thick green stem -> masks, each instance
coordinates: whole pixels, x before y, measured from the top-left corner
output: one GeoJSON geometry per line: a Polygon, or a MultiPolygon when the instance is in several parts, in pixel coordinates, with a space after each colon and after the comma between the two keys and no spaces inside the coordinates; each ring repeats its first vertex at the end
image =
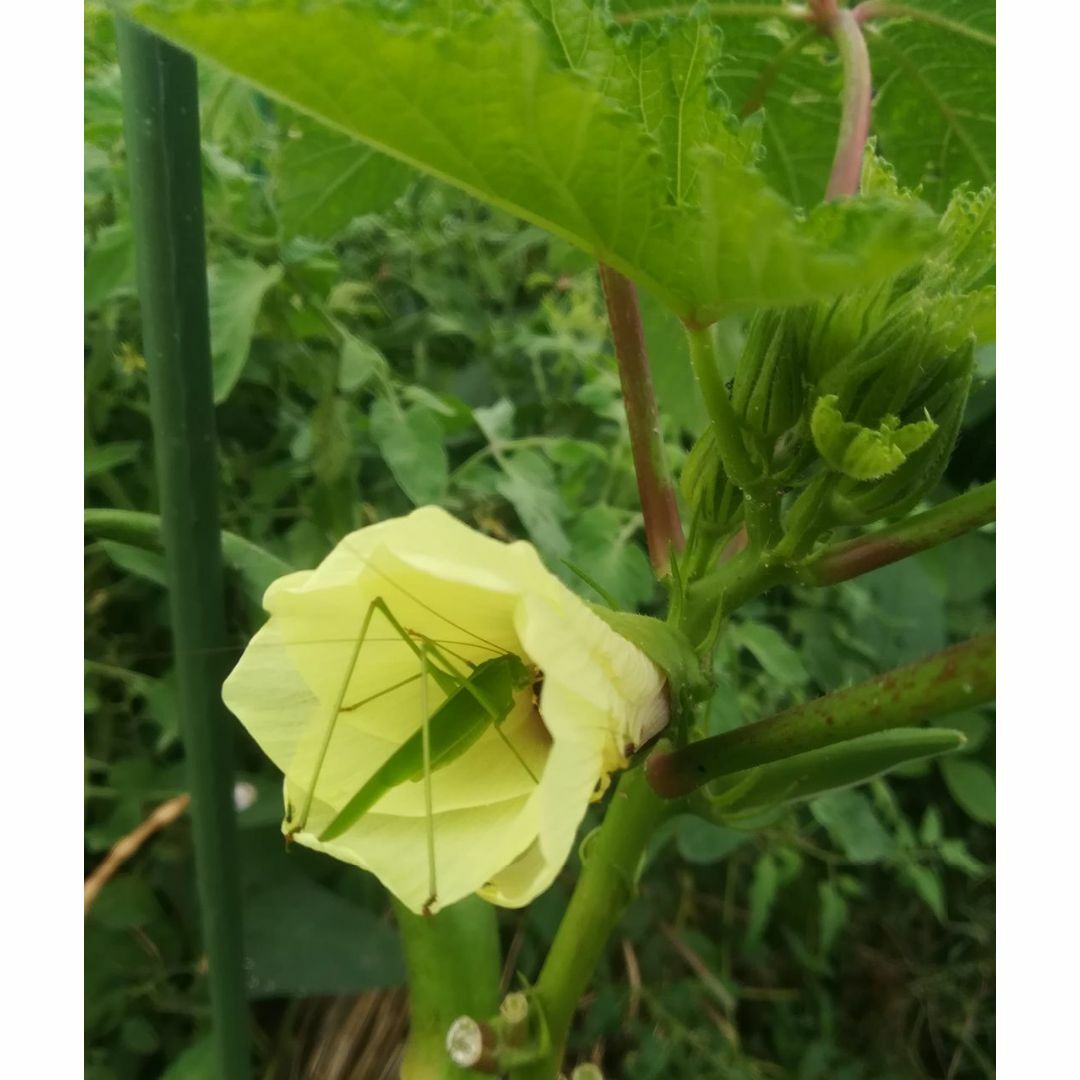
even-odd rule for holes
{"type": "Polygon", "coordinates": [[[683,628],[689,640],[696,643],[703,640],[712,626],[767,589],[789,579],[789,569],[785,564],[772,562],[753,549],[746,549],[712,573],[698,580],[689,589],[683,628]]]}
{"type": "Polygon", "coordinates": [[[683,549],[685,542],[672,480],[666,464],[641,315],[634,285],[623,275],[601,263],[599,268],[616,354],[648,549],[653,567],[660,577],[668,573],[672,548],[678,553],[683,549]]]}
{"type": "Polygon", "coordinates": [[[851,11],[845,9],[836,13],[829,28],[840,54],[844,73],[841,122],[834,161],[826,192],[827,199],[857,194],[859,187],[863,157],[870,126],[872,82],[869,54],[859,23],[851,11]]]}
{"type": "Polygon", "coordinates": [[[995,692],[995,636],[990,633],[848,688],[788,709],[769,718],[671,752],[654,754],[647,763],[646,774],[653,789],[664,798],[680,798],[717,778],[872,733],[907,726],[992,700],[995,692]]]}
{"type": "Polygon", "coordinates": [[[401,1072],[402,1080],[457,1080],[484,1075],[451,1063],[446,1050],[446,1033],[455,1019],[462,1015],[486,1017],[498,1009],[501,958],[495,908],[472,896],[432,916],[417,916],[395,899],[394,908],[405,951],[410,1001],[410,1034],[401,1072]]]}
{"type": "Polygon", "coordinates": [[[948,541],[994,521],[996,513],[996,482],[990,482],[888,528],[825,548],[795,572],[800,583],[811,585],[829,585],[848,580],[948,541]]]}
{"type": "Polygon", "coordinates": [[[646,782],[640,767],[621,777],[600,829],[584,843],[580,877],[533,991],[547,1021],[551,1038],[551,1052],[542,1060],[511,1072],[512,1080],[553,1080],[558,1071],[573,1014],[615,926],[633,895],[641,862],[650,834],[674,807],[656,796],[646,782]]]}
{"type": "Polygon", "coordinates": [[[116,25],[123,84],[124,123],[143,326],[143,349],[148,368],[156,464],[170,582],[170,600],[181,726],[187,764],[198,885],[217,1055],[215,1073],[226,1080],[249,1076],[249,1024],[242,967],[242,944],[231,759],[233,728],[221,702],[221,647],[225,640],[222,569],[217,498],[217,476],[201,187],[202,166],[195,62],[186,54],[122,19],[116,25]]]}
{"type": "Polygon", "coordinates": [[[686,326],[693,369],[715,433],[719,453],[726,474],[741,490],[753,489],[761,479],[761,472],[753,463],[742,437],[740,426],[732,405],[719,367],[712,327],[694,328],[686,326]]]}

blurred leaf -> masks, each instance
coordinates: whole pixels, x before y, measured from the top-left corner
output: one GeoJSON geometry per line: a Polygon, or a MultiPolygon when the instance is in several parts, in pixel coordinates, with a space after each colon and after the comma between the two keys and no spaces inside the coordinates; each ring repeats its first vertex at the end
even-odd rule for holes
{"type": "Polygon", "coordinates": [[[216,1045],[213,1036],[206,1035],[190,1046],[171,1062],[162,1075],[161,1080],[208,1080],[215,1075],[216,1065],[216,1045]]]}
{"type": "Polygon", "coordinates": [[[168,587],[168,575],[166,561],[164,555],[123,543],[111,541],[101,541],[102,548],[112,561],[125,572],[143,578],[163,587],[168,587]]]}
{"type": "Polygon", "coordinates": [[[893,838],[885,829],[866,796],[854,790],[841,790],[828,793],[813,800],[809,805],[814,818],[825,828],[833,841],[852,863],[876,863],[894,853],[896,845],[893,838]]]}
{"type": "Polygon", "coordinates": [[[862,643],[877,657],[880,668],[887,669],[913,661],[943,648],[947,644],[944,584],[931,573],[923,557],[913,557],[884,567],[847,584],[855,590],[869,595],[875,603],[855,620],[855,630],[862,643]]]}
{"type": "Polygon", "coordinates": [[[653,595],[655,585],[648,558],[638,544],[624,533],[625,517],[606,504],[587,508],[570,523],[569,530],[572,561],[610,595],[620,609],[631,611],[639,610],[653,595]]]}
{"type": "Polygon", "coordinates": [[[405,979],[398,935],[372,914],[297,873],[283,883],[252,895],[245,903],[244,931],[248,996],[254,999],[287,996],[299,997],[355,993],[367,989],[399,985],[405,979]]]}
{"type": "Polygon", "coordinates": [[[994,824],[996,816],[996,789],[994,773],[981,762],[963,758],[949,758],[940,763],[945,782],[954,800],[972,819],[984,824],[994,824]]]}
{"type": "Polygon", "coordinates": [[[699,865],[709,865],[721,861],[734,851],[752,838],[750,833],[717,825],[690,813],[676,818],[675,835],[678,851],[686,861],[699,865]]]}
{"type": "Polygon", "coordinates": [[[91,907],[89,917],[101,925],[113,929],[130,930],[144,926],[161,917],[161,908],[154,894],[153,888],[144,880],[129,872],[114,877],[104,886],[91,907]]]}
{"type": "Polygon", "coordinates": [[[87,448],[84,460],[84,478],[89,478],[108,472],[121,465],[135,461],[140,457],[143,443],[135,441],[126,441],[92,446],[87,448]]]}
{"type": "Polygon", "coordinates": [[[106,301],[117,296],[135,294],[135,257],[131,223],[125,221],[106,227],[99,232],[87,254],[84,273],[84,306],[88,309],[96,308],[106,301]]]}
{"type": "MultiPolygon", "coordinates": [[[[256,605],[261,605],[262,596],[272,581],[293,571],[294,567],[251,542],[230,532],[222,531],[222,548],[225,561],[241,578],[248,594],[256,605]]],[[[84,520],[87,530],[102,538],[112,538],[122,545],[129,546],[137,545],[141,548],[153,552],[159,551],[161,543],[161,521],[158,515],[131,511],[94,508],[84,511],[84,520]]]]}
{"type": "Polygon", "coordinates": [[[291,118],[273,169],[278,212],[285,236],[305,235],[317,239],[327,239],[337,234],[356,217],[387,209],[407,187],[414,175],[407,166],[297,113],[291,118]]]}
{"type": "Polygon", "coordinates": [[[821,881],[818,885],[819,907],[819,936],[820,954],[823,958],[829,954],[838,936],[847,925],[849,918],[847,902],[839,889],[830,881],[821,881]]]}
{"type": "Polygon", "coordinates": [[[744,951],[752,952],[760,942],[776,899],[779,888],[779,869],[774,857],[768,852],[759,857],[755,864],[749,892],[749,918],[743,944],[744,951]]]}
{"type": "Polygon", "coordinates": [[[709,704],[707,727],[707,735],[721,734],[741,726],[745,721],[736,687],[727,674],[714,670],[713,681],[714,691],[709,704]]]}
{"type": "Polygon", "coordinates": [[[937,851],[942,860],[947,866],[960,871],[970,877],[976,879],[983,877],[988,871],[988,867],[973,856],[963,841],[955,839],[948,839],[938,842],[937,851]]]}
{"type": "Polygon", "coordinates": [[[551,466],[543,456],[532,451],[525,450],[500,456],[499,463],[504,475],[496,485],[498,491],[514,508],[530,536],[546,559],[553,561],[566,557],[570,550],[570,542],[561,524],[564,507],[551,466]]]}
{"type": "Polygon", "coordinates": [[[249,354],[257,320],[266,292],[281,279],[283,271],[280,265],[265,267],[250,259],[230,259],[212,264],[208,270],[209,305],[214,385],[214,401],[219,404],[227,398],[240,377],[249,354]]]}
{"type": "Polygon", "coordinates": [[[989,718],[981,712],[970,711],[951,715],[944,722],[950,728],[960,731],[967,740],[963,750],[966,754],[976,753],[983,745],[989,733],[991,725],[989,718]]]}
{"type": "Polygon", "coordinates": [[[940,877],[932,868],[915,863],[907,863],[902,867],[901,875],[941,922],[946,921],[945,893],[940,877]]]}
{"type": "Polygon", "coordinates": [[[133,1016],[124,1021],[121,1030],[121,1039],[126,1048],[139,1055],[146,1055],[154,1052],[158,1049],[160,1041],[154,1026],[143,1016],[133,1016]]]}
{"type": "Polygon", "coordinates": [[[416,506],[439,503],[446,494],[449,471],[440,422],[432,411],[418,405],[404,410],[385,398],[379,398],[372,405],[370,415],[372,435],[386,463],[399,486],[416,506]]]}
{"type": "Polygon", "coordinates": [[[345,393],[355,392],[365,386],[374,375],[387,373],[388,368],[387,361],[380,351],[369,343],[349,334],[344,334],[341,348],[338,381],[338,388],[345,393]]]}
{"type": "Polygon", "coordinates": [[[672,312],[645,290],[637,291],[657,401],[661,415],[669,417],[686,431],[696,435],[704,429],[707,419],[701,393],[690,362],[688,340],[684,326],[672,312]]]}
{"type": "Polygon", "coordinates": [[[311,419],[312,452],[311,465],[314,476],[322,484],[333,484],[345,474],[353,458],[353,432],[349,420],[349,407],[346,402],[332,395],[323,398],[313,411],[311,419]]]}
{"type": "Polygon", "coordinates": [[[769,676],[785,688],[799,688],[809,683],[809,676],[797,651],[787,643],[777,630],[765,623],[745,622],[733,628],[731,636],[733,641],[750,652],[769,676]]]}

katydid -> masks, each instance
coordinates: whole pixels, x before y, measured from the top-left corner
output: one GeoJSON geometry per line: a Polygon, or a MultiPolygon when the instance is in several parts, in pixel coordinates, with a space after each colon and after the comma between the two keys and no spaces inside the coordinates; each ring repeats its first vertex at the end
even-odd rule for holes
{"type": "MultiPolygon", "coordinates": [[[[384,761],[318,835],[320,841],[334,840],[353,826],[391,790],[407,782],[423,781],[427,829],[429,897],[423,908],[426,913],[437,901],[434,837],[434,812],[430,776],[458,759],[492,727],[532,780],[538,782],[534,773],[500,727],[514,709],[516,694],[534,684],[538,673],[515,654],[506,652],[474,664],[449,647],[456,643],[437,640],[403,626],[382,596],[373,599],[366,611],[315,758],[313,773],[295,822],[289,807],[286,820],[288,838],[304,828],[314,799],[316,787],[339,716],[354,711],[410,683],[420,681],[421,715],[418,728],[384,761]],[[366,640],[376,613],[381,614],[399,639],[415,654],[420,671],[356,702],[345,704],[347,692],[366,640]],[[429,680],[433,680],[447,697],[433,712],[428,705],[429,680]]],[[[494,644],[440,616],[493,651],[499,651],[494,644]]]]}

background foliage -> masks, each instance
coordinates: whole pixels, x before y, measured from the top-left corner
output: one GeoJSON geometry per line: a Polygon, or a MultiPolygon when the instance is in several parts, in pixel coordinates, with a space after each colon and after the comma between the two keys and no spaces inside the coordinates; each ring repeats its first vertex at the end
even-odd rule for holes
{"type": "MultiPolygon", "coordinates": [[[[347,530],[434,501],[496,537],[529,537],[570,585],[595,598],[570,567],[576,565],[622,605],[649,608],[657,599],[644,550],[630,453],[594,264],[566,244],[321,129],[212,70],[202,70],[204,166],[224,525],[298,565],[313,565],[347,530]]],[[[966,752],[817,800],[749,835],[684,816],[667,826],[652,848],[653,867],[593,988],[570,1050],[575,1060],[596,1059],[611,1075],[834,1078],[957,1077],[993,1075],[993,716],[985,709],[948,720],[970,736],[966,752]]],[[[315,1045],[339,1051],[323,1076],[379,1076],[357,1058],[366,1043],[388,1056],[402,1033],[401,958],[384,895],[373,879],[302,850],[282,856],[279,782],[238,728],[247,973],[264,1076],[295,1076],[315,1045]]],[[[716,732],[934,650],[992,623],[993,535],[980,532],[829,591],[777,590],[743,611],[715,658],[723,679],[709,713],[716,732]]],[[[86,920],[86,1074],[92,1078],[200,1077],[204,991],[187,827],[183,818],[147,845],[102,892],[86,920]]],[[[162,560],[131,545],[89,540],[86,555],[86,865],[184,785],[170,674],[162,560]]],[[[135,296],[116,62],[109,17],[90,6],[86,26],[86,473],[88,506],[154,509],[146,385],[135,296]]],[[[655,301],[642,297],[657,374],[669,456],[677,469],[703,419],[677,325],[655,301]]],[[[980,353],[982,379],[944,486],[953,491],[993,476],[993,348],[980,353]]],[[[529,911],[502,913],[504,943],[513,969],[534,976],[574,880],[574,866],[529,911]]],[[[238,646],[258,621],[257,591],[235,580],[229,603],[238,646]]],[[[790,151],[787,193],[797,199],[804,183],[818,190],[829,163],[790,151]]],[[[941,152],[943,191],[958,178],[979,179],[976,135],[966,157],[941,152]]],[[[733,319],[722,326],[734,358],[743,327],[733,319]]]]}

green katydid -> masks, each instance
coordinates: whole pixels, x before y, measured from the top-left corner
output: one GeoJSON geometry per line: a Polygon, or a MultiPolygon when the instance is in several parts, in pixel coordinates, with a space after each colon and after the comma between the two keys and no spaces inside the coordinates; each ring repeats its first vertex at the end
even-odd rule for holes
{"type": "Polygon", "coordinates": [[[304,828],[315,796],[316,787],[340,715],[354,712],[410,683],[420,681],[421,717],[419,728],[403,741],[361,786],[318,835],[320,842],[336,839],[361,820],[388,792],[407,782],[423,782],[427,831],[429,896],[423,908],[426,914],[437,901],[432,774],[454,763],[492,727],[534,783],[539,780],[501,728],[515,706],[515,695],[533,685],[535,695],[538,672],[516,655],[506,651],[426,605],[396,582],[391,583],[410,599],[474,640],[463,644],[478,645],[498,654],[476,664],[450,648],[455,642],[440,641],[404,626],[381,595],[372,600],[366,610],[315,758],[312,775],[298,814],[293,818],[291,806],[287,807],[286,836],[290,838],[304,828]],[[345,699],[366,642],[376,613],[386,620],[396,637],[413,652],[421,670],[359,700],[346,704],[345,699]],[[447,696],[437,708],[431,711],[428,700],[429,679],[447,696]]]}

